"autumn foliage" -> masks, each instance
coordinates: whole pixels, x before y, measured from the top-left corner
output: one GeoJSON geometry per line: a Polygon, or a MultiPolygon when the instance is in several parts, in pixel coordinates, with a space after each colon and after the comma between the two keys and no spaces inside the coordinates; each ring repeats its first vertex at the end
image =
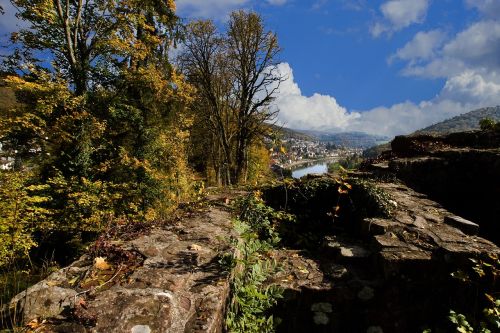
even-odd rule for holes
{"type": "Polygon", "coordinates": [[[81,237],[86,233],[99,233],[117,218],[130,221],[158,219],[168,214],[181,201],[189,198],[192,184],[186,149],[190,134],[191,116],[188,110],[195,91],[168,61],[168,50],[179,37],[180,21],[176,15],[174,1],[109,1],[105,0],[49,1],[12,0],[28,27],[12,34],[13,54],[3,62],[3,70],[12,73],[3,80],[3,85],[15,94],[16,105],[1,109],[0,134],[3,155],[14,158],[14,170],[1,172],[0,254],[3,259],[0,266],[17,257],[27,255],[33,246],[54,232],[66,235],[65,241],[81,237]]]}

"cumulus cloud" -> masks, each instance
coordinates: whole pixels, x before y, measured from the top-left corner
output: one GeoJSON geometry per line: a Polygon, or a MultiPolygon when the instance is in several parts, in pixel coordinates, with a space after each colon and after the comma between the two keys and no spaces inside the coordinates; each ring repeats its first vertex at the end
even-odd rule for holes
{"type": "Polygon", "coordinates": [[[429,5],[429,0],[390,0],[383,3],[380,8],[383,18],[382,20],[377,22],[371,27],[370,31],[373,36],[377,37],[385,33],[390,34],[403,29],[415,23],[421,23],[425,18],[429,5]]]}
{"type": "MultiPolygon", "coordinates": [[[[241,8],[244,8],[251,0],[176,0],[178,11],[178,13],[182,16],[193,18],[225,19],[231,11],[241,8]]],[[[269,0],[276,2],[284,2],[284,0],[269,0]]]]}
{"type": "Polygon", "coordinates": [[[416,130],[478,108],[500,105],[500,82],[489,81],[477,73],[465,72],[465,73],[449,78],[441,92],[433,99],[416,103],[408,101],[388,107],[378,107],[364,112],[360,112],[361,116],[355,121],[350,124],[349,129],[375,134],[383,134],[391,136],[410,133],[416,130]]]}
{"type": "Polygon", "coordinates": [[[471,71],[450,77],[441,92],[433,99],[416,103],[409,101],[393,105],[389,107],[381,106],[369,110],[349,111],[338,103],[333,96],[318,94],[304,97],[298,85],[294,80],[293,71],[288,63],[279,64],[278,71],[288,79],[281,85],[274,104],[280,111],[278,118],[279,124],[296,129],[310,129],[335,132],[356,131],[382,135],[393,136],[401,134],[407,134],[432,124],[478,108],[500,104],[500,77],[492,76],[486,77],[471,71]]]}
{"type": "Polygon", "coordinates": [[[294,80],[293,71],[288,63],[283,63],[278,66],[278,71],[282,76],[288,78],[279,86],[279,92],[273,106],[279,107],[280,112],[278,118],[280,124],[290,128],[301,129],[307,129],[330,130],[341,131],[346,130],[351,122],[360,116],[358,113],[348,113],[346,109],[340,106],[334,97],[317,93],[311,96],[304,96],[301,91],[298,85],[294,80]]]}
{"type": "Polygon", "coordinates": [[[412,65],[420,61],[427,60],[433,58],[436,54],[437,49],[442,45],[445,39],[446,35],[442,30],[432,30],[425,32],[418,32],[411,41],[410,41],[403,47],[397,50],[397,52],[389,58],[389,63],[397,59],[407,61],[412,65]]]}

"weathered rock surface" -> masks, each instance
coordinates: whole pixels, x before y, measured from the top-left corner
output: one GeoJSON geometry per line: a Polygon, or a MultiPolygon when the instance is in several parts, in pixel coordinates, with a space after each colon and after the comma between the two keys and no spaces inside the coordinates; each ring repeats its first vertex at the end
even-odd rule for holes
{"type": "Polygon", "coordinates": [[[278,327],[278,332],[360,332],[375,331],[374,327],[383,332],[422,332],[421,326],[445,317],[449,309],[443,300],[460,302],[462,292],[453,282],[450,273],[470,264],[469,258],[475,258],[491,254],[500,254],[500,249],[493,243],[480,237],[467,234],[450,221],[462,220],[425,196],[399,183],[380,183],[376,185],[389,195],[397,207],[388,218],[364,218],[358,222],[361,235],[345,234],[326,236],[321,247],[307,251],[291,250],[276,251],[275,258],[282,263],[282,270],[271,280],[286,289],[284,299],[277,308],[275,316],[284,319],[278,327]]]}
{"type": "Polygon", "coordinates": [[[100,280],[102,273],[96,277],[93,261],[86,255],[72,265],[53,274],[43,281],[33,286],[12,300],[11,305],[22,312],[24,324],[36,320],[47,319],[46,323],[38,328],[36,332],[128,332],[135,333],[158,332],[221,332],[225,313],[225,307],[229,294],[230,272],[218,262],[222,256],[235,254],[230,241],[234,235],[230,214],[222,208],[211,207],[200,213],[185,216],[177,222],[152,230],[147,234],[130,241],[116,242],[119,250],[137,253],[144,261],[125,275],[119,273],[125,266],[114,265],[111,274],[100,280]],[[84,289],[79,281],[98,279],[97,285],[84,289]]]}
{"type": "MultiPolygon", "coordinates": [[[[500,207],[499,203],[500,193],[500,133],[492,131],[488,132],[478,131],[474,132],[457,133],[438,137],[426,135],[396,137],[392,144],[392,151],[388,161],[379,161],[370,168],[384,174],[392,173],[419,192],[427,194],[434,200],[438,201],[447,209],[458,215],[479,225],[479,231],[480,235],[499,244],[500,238],[497,225],[500,220],[500,207]],[[388,168],[383,170],[377,166],[381,164],[387,164],[388,168]]],[[[469,233],[477,232],[475,227],[469,226],[462,231],[469,233]]]]}

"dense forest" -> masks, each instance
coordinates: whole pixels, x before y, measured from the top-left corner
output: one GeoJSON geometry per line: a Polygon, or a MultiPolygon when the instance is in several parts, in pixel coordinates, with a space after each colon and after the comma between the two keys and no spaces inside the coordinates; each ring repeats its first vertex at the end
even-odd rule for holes
{"type": "Polygon", "coordinates": [[[267,29],[261,17],[254,12],[234,11],[222,31],[211,21],[184,22],[176,15],[175,1],[106,1],[102,0],[52,1],[13,0],[24,28],[12,34],[9,47],[12,52],[2,59],[0,133],[3,158],[13,160],[13,169],[0,172],[0,268],[4,270],[29,258],[50,256],[56,245],[61,250],[55,256],[70,256],[69,248],[81,245],[112,225],[154,221],[166,217],[182,202],[189,201],[207,185],[233,185],[257,182],[269,172],[269,149],[264,146],[264,137],[268,136],[277,111],[268,106],[283,79],[275,68],[280,49],[276,35],[267,29]]]}

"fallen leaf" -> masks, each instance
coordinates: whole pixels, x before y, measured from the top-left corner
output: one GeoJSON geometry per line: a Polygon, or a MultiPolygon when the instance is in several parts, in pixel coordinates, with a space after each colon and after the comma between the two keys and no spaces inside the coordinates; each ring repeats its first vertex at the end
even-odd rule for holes
{"type": "Polygon", "coordinates": [[[45,321],[40,322],[38,319],[33,319],[35,320],[30,321],[26,326],[32,329],[36,329],[42,326],[45,321]]]}
{"type": "Polygon", "coordinates": [[[96,257],[94,261],[94,267],[98,269],[99,270],[107,270],[111,269],[111,265],[110,265],[106,262],[106,258],[102,257],[96,257]]]}
{"type": "Polygon", "coordinates": [[[201,251],[202,249],[202,247],[196,244],[191,244],[189,247],[190,250],[195,251],[201,251]]]}

